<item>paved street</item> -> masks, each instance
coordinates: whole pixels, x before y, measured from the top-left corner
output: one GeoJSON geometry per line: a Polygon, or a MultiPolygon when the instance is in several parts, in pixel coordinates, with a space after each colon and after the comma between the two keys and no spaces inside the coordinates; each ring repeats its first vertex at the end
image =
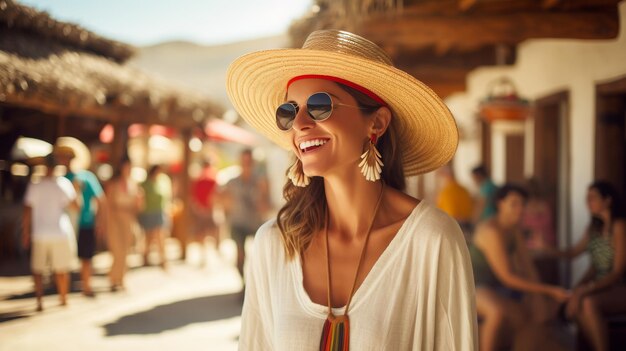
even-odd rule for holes
{"type": "MultiPolygon", "coordinates": [[[[219,255],[215,249],[209,249],[209,258],[205,267],[199,264],[200,246],[190,245],[186,262],[171,260],[168,271],[163,271],[157,266],[141,267],[141,257],[136,254],[129,257],[131,268],[127,276],[127,289],[122,292],[110,293],[105,273],[110,263],[109,253],[101,253],[95,257],[96,274],[93,285],[97,295],[94,299],[80,295],[77,273],[73,275],[73,284],[67,307],[59,306],[58,298],[49,282],[44,302],[44,312],[34,312],[36,307],[31,278],[28,274],[27,263],[1,262],[0,289],[0,351],[43,350],[152,350],[236,350],[239,331],[241,307],[241,283],[234,267],[235,244],[228,239],[221,244],[219,255]]],[[[168,257],[179,257],[176,246],[169,244],[168,257]]]]}

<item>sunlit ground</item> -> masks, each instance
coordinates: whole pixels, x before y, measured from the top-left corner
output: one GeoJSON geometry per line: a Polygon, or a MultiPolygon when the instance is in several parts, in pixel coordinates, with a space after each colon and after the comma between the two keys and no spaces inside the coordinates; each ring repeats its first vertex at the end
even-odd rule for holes
{"type": "Polygon", "coordinates": [[[27,275],[0,278],[0,350],[175,350],[236,350],[239,333],[241,305],[241,282],[234,266],[236,248],[232,241],[226,239],[220,246],[219,254],[212,245],[207,251],[208,258],[205,265],[200,264],[201,247],[195,244],[189,246],[186,262],[175,259],[180,256],[178,248],[173,241],[168,242],[169,269],[165,272],[158,266],[141,267],[142,261],[140,254],[131,254],[128,261],[131,267],[127,275],[127,289],[122,292],[110,293],[106,273],[111,259],[108,253],[98,254],[94,259],[96,273],[93,282],[96,298],[88,298],[81,295],[75,273],[72,291],[68,299],[68,307],[61,307],[52,283],[48,280],[43,312],[35,312],[36,305],[31,277],[27,275]]]}

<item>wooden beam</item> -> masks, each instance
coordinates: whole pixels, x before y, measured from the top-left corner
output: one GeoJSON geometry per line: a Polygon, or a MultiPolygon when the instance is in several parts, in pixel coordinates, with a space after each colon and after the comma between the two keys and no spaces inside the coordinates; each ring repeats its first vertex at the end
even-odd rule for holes
{"type": "Polygon", "coordinates": [[[466,11],[475,6],[478,0],[458,0],[458,6],[459,10],[464,11],[466,11]]]}
{"type": "Polygon", "coordinates": [[[456,93],[460,93],[465,92],[467,88],[465,82],[447,83],[442,83],[438,81],[422,81],[427,85],[441,98],[444,99],[449,96],[456,93]]]}
{"type": "Polygon", "coordinates": [[[397,57],[393,57],[395,66],[407,72],[433,88],[440,96],[444,97],[456,92],[464,91],[466,77],[469,72],[474,69],[483,66],[491,66],[499,64],[504,64],[509,65],[514,63],[516,58],[516,52],[515,47],[508,47],[504,62],[498,63],[495,47],[486,47],[476,51],[464,53],[449,53],[442,56],[438,55],[432,50],[408,51],[397,51],[397,57]]]}
{"type": "Polygon", "coordinates": [[[542,3],[542,8],[549,9],[555,8],[557,6],[563,1],[561,0],[543,0],[542,3]]]}
{"type": "Polygon", "coordinates": [[[59,115],[63,114],[70,115],[79,114],[77,115],[91,116],[92,118],[101,119],[109,121],[114,121],[118,119],[119,115],[115,115],[112,111],[109,111],[105,108],[96,109],[94,108],[84,107],[80,109],[72,109],[57,102],[47,101],[43,99],[31,98],[26,96],[16,95],[6,95],[2,102],[13,106],[26,108],[30,109],[39,110],[45,113],[53,115],[59,115]]]}
{"type": "Polygon", "coordinates": [[[106,121],[110,123],[115,123],[118,121],[125,121],[129,123],[136,123],[157,124],[166,125],[178,128],[190,128],[198,124],[191,116],[192,112],[187,113],[181,112],[170,112],[166,120],[159,118],[156,111],[151,109],[132,106],[102,105],[67,105],[60,102],[22,95],[15,94],[6,95],[0,102],[8,105],[37,110],[56,116],[63,115],[81,116],[85,118],[91,118],[106,121]]]}
{"type": "Polygon", "coordinates": [[[471,70],[471,68],[456,67],[448,67],[443,65],[423,64],[416,64],[418,63],[408,66],[397,66],[398,68],[403,70],[430,87],[434,91],[442,98],[444,98],[454,93],[466,91],[466,76],[471,70]]]}
{"type": "Polygon", "coordinates": [[[365,21],[359,33],[375,42],[410,49],[434,48],[438,53],[471,51],[483,47],[496,44],[516,45],[522,41],[533,38],[613,39],[619,34],[619,20],[617,11],[601,11],[599,12],[528,12],[494,15],[474,14],[470,16],[463,14],[448,16],[413,15],[409,11],[395,17],[385,16],[377,16],[365,21]]]}
{"type": "Polygon", "coordinates": [[[433,49],[419,50],[396,50],[396,54],[392,58],[395,65],[399,67],[407,67],[423,65],[438,66],[455,69],[460,68],[470,70],[482,66],[489,66],[498,64],[511,65],[515,63],[516,59],[516,46],[507,46],[503,47],[504,53],[502,62],[498,62],[498,47],[490,46],[467,52],[450,52],[444,55],[437,54],[433,49]]]}
{"type": "Polygon", "coordinates": [[[542,0],[476,0],[439,0],[437,1],[417,1],[410,5],[404,6],[402,13],[416,15],[422,15],[445,16],[463,13],[476,14],[474,13],[491,14],[498,14],[522,12],[536,12],[546,10],[546,6],[551,6],[549,10],[566,11],[576,11],[580,10],[589,11],[616,10],[621,0],[542,0]]]}
{"type": "Polygon", "coordinates": [[[402,66],[398,67],[420,80],[437,81],[448,83],[458,82],[460,80],[464,80],[466,75],[470,70],[469,68],[451,67],[447,67],[438,65],[420,64],[403,67],[402,66]]]}

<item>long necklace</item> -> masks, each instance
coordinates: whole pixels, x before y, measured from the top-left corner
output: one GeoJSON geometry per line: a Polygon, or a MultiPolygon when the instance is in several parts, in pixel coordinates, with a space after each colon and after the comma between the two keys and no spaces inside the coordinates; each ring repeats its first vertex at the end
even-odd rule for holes
{"type": "Polygon", "coordinates": [[[366,249],[374,222],[376,216],[383,196],[384,186],[383,184],[370,224],[368,228],[366,237],[360,255],[356,271],[354,280],[345,309],[344,315],[340,316],[336,316],[332,313],[331,300],[330,258],[329,255],[328,232],[328,216],[325,229],[326,249],[327,273],[328,310],[328,315],[323,328],[320,343],[320,351],[349,351],[350,327],[348,312],[353,294],[355,289],[359,271],[364,257],[364,253],[366,249]]]}

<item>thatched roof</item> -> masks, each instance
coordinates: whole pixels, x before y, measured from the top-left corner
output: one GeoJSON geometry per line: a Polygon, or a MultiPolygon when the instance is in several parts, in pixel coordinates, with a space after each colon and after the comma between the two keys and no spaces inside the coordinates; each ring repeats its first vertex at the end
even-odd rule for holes
{"type": "MultiPolygon", "coordinates": [[[[48,113],[94,117],[112,121],[123,119],[129,122],[158,123],[181,127],[191,126],[211,116],[221,116],[222,108],[200,94],[183,90],[131,67],[124,66],[102,55],[94,53],[94,44],[99,43],[113,51],[127,46],[95,36],[90,33],[83,49],[59,39],[58,34],[43,35],[41,31],[27,29],[25,18],[50,18],[45,15],[37,14],[31,9],[4,0],[0,0],[0,13],[23,13],[19,15],[0,16],[0,49],[0,102],[17,106],[41,110],[48,113]],[[9,26],[8,18],[19,18],[11,22],[22,24],[9,26]]],[[[50,19],[54,28],[66,25],[50,19]]],[[[30,21],[33,25],[39,21],[30,21]]]]}
{"type": "Polygon", "coordinates": [[[361,30],[363,23],[369,16],[377,14],[389,14],[398,13],[402,11],[405,2],[412,2],[408,0],[314,0],[314,5],[300,18],[290,25],[289,32],[292,47],[301,47],[304,41],[309,34],[315,30],[328,29],[339,29],[357,33],[361,30]]]}
{"type": "Polygon", "coordinates": [[[104,38],[77,25],[69,23],[60,22],[50,17],[46,12],[42,12],[29,7],[18,4],[11,0],[0,0],[0,27],[4,29],[17,30],[34,34],[40,37],[58,42],[62,44],[109,58],[117,62],[124,62],[134,54],[134,48],[126,44],[104,38]]]}

